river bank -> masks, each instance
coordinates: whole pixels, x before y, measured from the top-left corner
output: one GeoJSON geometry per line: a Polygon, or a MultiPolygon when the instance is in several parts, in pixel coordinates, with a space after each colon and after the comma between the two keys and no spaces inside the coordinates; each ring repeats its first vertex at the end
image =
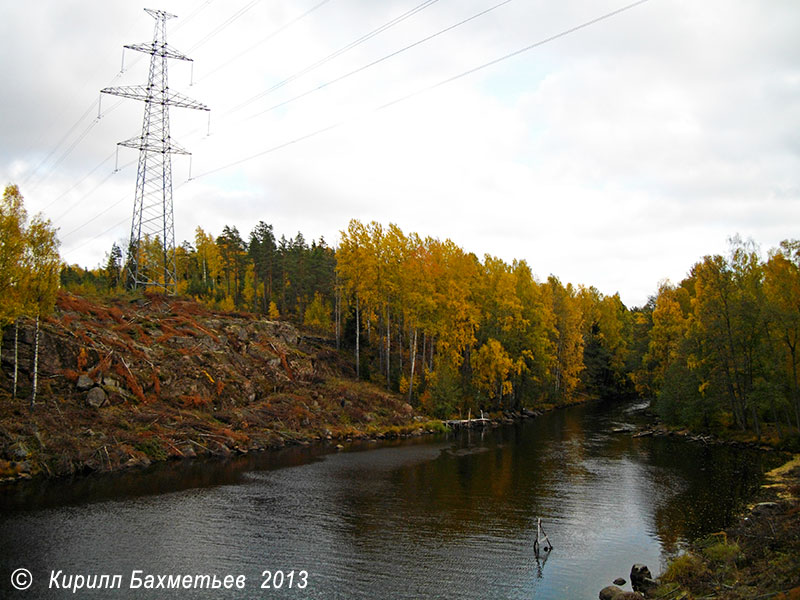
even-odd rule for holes
{"type": "Polygon", "coordinates": [[[0,480],[52,477],[122,470],[168,460],[204,456],[228,456],[315,442],[339,443],[351,439],[378,439],[420,435],[445,430],[441,422],[418,413],[400,396],[357,378],[347,355],[337,351],[333,340],[299,331],[288,322],[257,319],[245,314],[213,312],[192,300],[152,296],[95,301],[61,292],[55,314],[43,322],[39,341],[39,391],[36,405],[30,407],[30,376],[34,345],[32,323],[22,321],[18,330],[5,328],[0,373],[0,480]],[[17,359],[17,394],[14,398],[14,355],[17,359]]]}
{"type": "Polygon", "coordinates": [[[766,474],[766,482],[737,523],[721,532],[695,542],[688,553],[671,562],[661,577],[662,585],[655,593],[655,597],[672,598],[688,597],[733,600],[761,598],[793,599],[800,598],[800,455],[795,455],[790,461],[766,474]]]}
{"type": "Polygon", "coordinates": [[[694,541],[686,552],[671,560],[656,581],[643,586],[633,587],[644,596],[622,595],[622,591],[610,586],[600,591],[600,597],[609,600],[638,597],[655,598],[662,600],[685,600],[696,598],[723,600],[747,600],[772,598],[786,600],[800,598],[800,453],[782,465],[766,473],[765,482],[735,524],[723,530],[694,541]]]}
{"type": "MultiPolygon", "coordinates": [[[[287,322],[259,319],[247,314],[215,312],[192,300],[154,296],[97,301],[60,292],[55,314],[42,323],[39,347],[39,396],[32,410],[30,404],[30,370],[34,349],[32,323],[22,321],[17,331],[7,327],[2,338],[2,368],[0,372],[0,481],[120,471],[175,459],[230,456],[316,443],[339,445],[355,440],[404,438],[444,432],[448,426],[410,406],[405,397],[368,382],[356,380],[354,366],[346,353],[335,350],[335,340],[299,330],[287,322]],[[17,368],[17,395],[13,396],[15,355],[17,368]]],[[[495,426],[538,415],[557,407],[543,404],[542,410],[492,414],[485,420],[459,421],[459,426],[495,426]]]]}

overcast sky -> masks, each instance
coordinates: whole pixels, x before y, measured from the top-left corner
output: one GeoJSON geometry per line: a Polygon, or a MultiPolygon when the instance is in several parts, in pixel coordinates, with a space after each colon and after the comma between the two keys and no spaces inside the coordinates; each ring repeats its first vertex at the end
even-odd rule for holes
{"type": "Polygon", "coordinates": [[[168,22],[168,43],[194,59],[192,86],[190,63],[170,61],[170,86],[211,107],[211,136],[205,112],[172,108],[172,137],[193,153],[190,182],[188,157],[173,156],[176,240],[193,240],[196,225],[217,236],[225,224],[237,226],[245,239],[260,219],[273,224],[277,233],[336,242],[351,218],[397,224],[406,232],[452,240],[470,252],[527,260],[540,280],[554,273],[563,281],[595,286],[606,295],[618,292],[629,307],[643,304],[664,278],[678,282],[702,255],[727,252],[727,238],[737,233],[758,243],[764,253],[783,239],[800,237],[800,2],[793,0],[652,0],[447,84],[438,83],[623,7],[633,0],[512,0],[425,43],[297,99],[305,93],[500,3],[496,0],[435,0],[390,28],[270,92],[270,88],[418,6],[423,0],[163,0],[159,2],[41,0],[3,3],[0,132],[0,183],[18,183],[31,213],[42,211],[59,227],[64,260],[93,268],[114,243],[128,236],[135,187],[137,150],[119,148],[119,171],[114,173],[116,143],[140,133],[143,103],[104,95],[100,120],[96,103],[101,87],[146,83],[149,56],[127,50],[121,75],[122,45],[152,41],[154,21],[142,8],[166,9],[179,17],[168,22]]]}

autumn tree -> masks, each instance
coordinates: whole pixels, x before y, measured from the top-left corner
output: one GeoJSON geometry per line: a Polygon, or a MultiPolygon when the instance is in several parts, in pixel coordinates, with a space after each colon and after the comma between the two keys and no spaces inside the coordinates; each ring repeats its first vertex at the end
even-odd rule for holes
{"type": "Polygon", "coordinates": [[[787,392],[785,396],[790,399],[796,427],[800,430],[800,393],[798,377],[798,363],[800,363],[800,349],[797,345],[800,341],[800,241],[794,240],[782,242],[779,248],[773,251],[764,268],[764,291],[770,336],[775,348],[776,363],[779,367],[780,378],[787,392]]]}
{"type": "Polygon", "coordinates": [[[13,394],[16,395],[18,376],[18,324],[20,316],[31,316],[35,321],[33,362],[31,370],[32,376],[31,409],[35,403],[38,385],[39,328],[41,316],[52,311],[59,282],[60,260],[55,230],[50,222],[38,215],[29,222],[18,187],[12,185],[5,189],[0,209],[0,294],[4,298],[0,308],[0,343],[2,339],[2,328],[10,322],[15,322],[13,394]]]}
{"type": "Polygon", "coordinates": [[[27,215],[23,205],[23,199],[16,185],[10,185],[5,188],[0,206],[0,296],[4,300],[0,304],[0,339],[3,330],[8,324],[13,322],[22,311],[22,298],[20,294],[19,285],[22,274],[22,259],[25,249],[25,230],[27,215]]]}
{"type": "Polygon", "coordinates": [[[217,285],[217,279],[220,271],[220,253],[213,236],[205,232],[202,228],[198,226],[195,231],[195,241],[194,246],[196,254],[199,273],[199,278],[197,289],[201,292],[199,295],[207,297],[215,292],[217,285]]]}
{"type": "Polygon", "coordinates": [[[256,289],[255,297],[260,297],[258,302],[263,312],[268,313],[273,291],[273,280],[277,257],[277,250],[273,226],[261,220],[251,233],[248,246],[248,254],[254,266],[254,285],[256,289]]]}
{"type": "Polygon", "coordinates": [[[106,260],[105,273],[107,281],[107,285],[110,290],[114,290],[120,287],[122,283],[123,255],[122,251],[119,245],[114,242],[106,260]]]}
{"type": "Polygon", "coordinates": [[[565,286],[554,276],[549,276],[547,284],[548,297],[554,316],[553,344],[555,353],[551,374],[553,383],[553,392],[556,397],[563,398],[571,398],[580,383],[579,376],[584,367],[583,359],[584,343],[582,334],[583,322],[583,317],[574,287],[569,283],[565,286]]]}
{"type": "MultiPolygon", "coordinates": [[[[25,311],[25,298],[20,287],[24,273],[23,258],[26,247],[25,230],[27,219],[27,214],[24,208],[23,199],[16,185],[10,185],[5,188],[0,206],[0,297],[2,301],[0,305],[0,365],[2,365],[2,343],[4,330],[10,323],[16,323],[19,316],[25,311]]],[[[16,386],[17,362],[15,356],[15,390],[16,386]]]]}
{"type": "Polygon", "coordinates": [[[230,227],[226,225],[223,229],[221,235],[217,237],[216,241],[220,262],[220,269],[225,285],[225,296],[231,298],[235,306],[240,306],[242,302],[246,270],[246,247],[236,227],[230,227]]]}
{"type": "Polygon", "coordinates": [[[32,369],[32,388],[30,402],[31,410],[34,406],[38,388],[38,369],[40,322],[42,316],[51,313],[54,307],[59,280],[59,273],[61,262],[58,250],[59,245],[55,230],[50,221],[36,216],[28,227],[25,238],[26,243],[23,261],[25,272],[22,286],[35,323],[34,332],[34,349],[32,369]]]}
{"type": "Polygon", "coordinates": [[[499,408],[503,397],[510,394],[513,388],[510,378],[517,367],[507,352],[499,341],[489,338],[485,343],[481,345],[475,356],[473,377],[477,389],[488,394],[489,398],[493,400],[495,409],[499,408]]]}

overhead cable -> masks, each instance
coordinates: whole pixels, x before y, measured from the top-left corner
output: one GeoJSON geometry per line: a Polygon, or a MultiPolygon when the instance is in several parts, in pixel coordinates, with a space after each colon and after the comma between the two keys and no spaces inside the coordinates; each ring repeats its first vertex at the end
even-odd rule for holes
{"type": "Polygon", "coordinates": [[[304,75],[358,46],[434,4],[440,0],[426,0],[415,7],[351,42],[319,60],[288,77],[278,82],[266,90],[254,96],[223,113],[228,114],[238,111],[252,103],[304,75]]]}
{"type": "MultiPolygon", "coordinates": [[[[425,87],[381,105],[373,109],[372,113],[376,113],[395,105],[448,84],[478,72],[489,67],[564,37],[613,17],[649,1],[650,0],[640,0],[627,5],[549,37],[523,47],[519,49],[440,81],[432,85],[425,87]]],[[[355,120],[349,119],[319,129],[299,137],[221,166],[209,170],[194,176],[193,180],[236,166],[265,155],[336,129],[355,120]]]]}

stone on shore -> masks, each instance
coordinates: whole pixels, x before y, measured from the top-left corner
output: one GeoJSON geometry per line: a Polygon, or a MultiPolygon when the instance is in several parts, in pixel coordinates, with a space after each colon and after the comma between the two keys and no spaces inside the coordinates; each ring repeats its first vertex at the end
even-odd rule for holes
{"type": "Polygon", "coordinates": [[[615,600],[616,597],[624,592],[623,590],[615,585],[611,585],[602,589],[599,593],[599,600],[615,600]]]}
{"type": "Polygon", "coordinates": [[[630,575],[630,580],[634,591],[647,595],[649,592],[658,587],[658,583],[653,578],[651,573],[646,565],[640,564],[633,564],[630,575]]]}
{"type": "Polygon", "coordinates": [[[95,408],[99,408],[103,406],[107,401],[107,396],[105,392],[102,388],[98,387],[92,387],[89,391],[86,397],[86,404],[95,408]]]}
{"type": "Polygon", "coordinates": [[[92,388],[95,384],[94,380],[85,374],[81,374],[78,378],[76,383],[76,387],[78,391],[86,391],[92,388]]]}
{"type": "Polygon", "coordinates": [[[615,585],[611,585],[602,589],[599,594],[599,600],[644,600],[644,596],[636,592],[631,592],[625,591],[615,585]]]}

